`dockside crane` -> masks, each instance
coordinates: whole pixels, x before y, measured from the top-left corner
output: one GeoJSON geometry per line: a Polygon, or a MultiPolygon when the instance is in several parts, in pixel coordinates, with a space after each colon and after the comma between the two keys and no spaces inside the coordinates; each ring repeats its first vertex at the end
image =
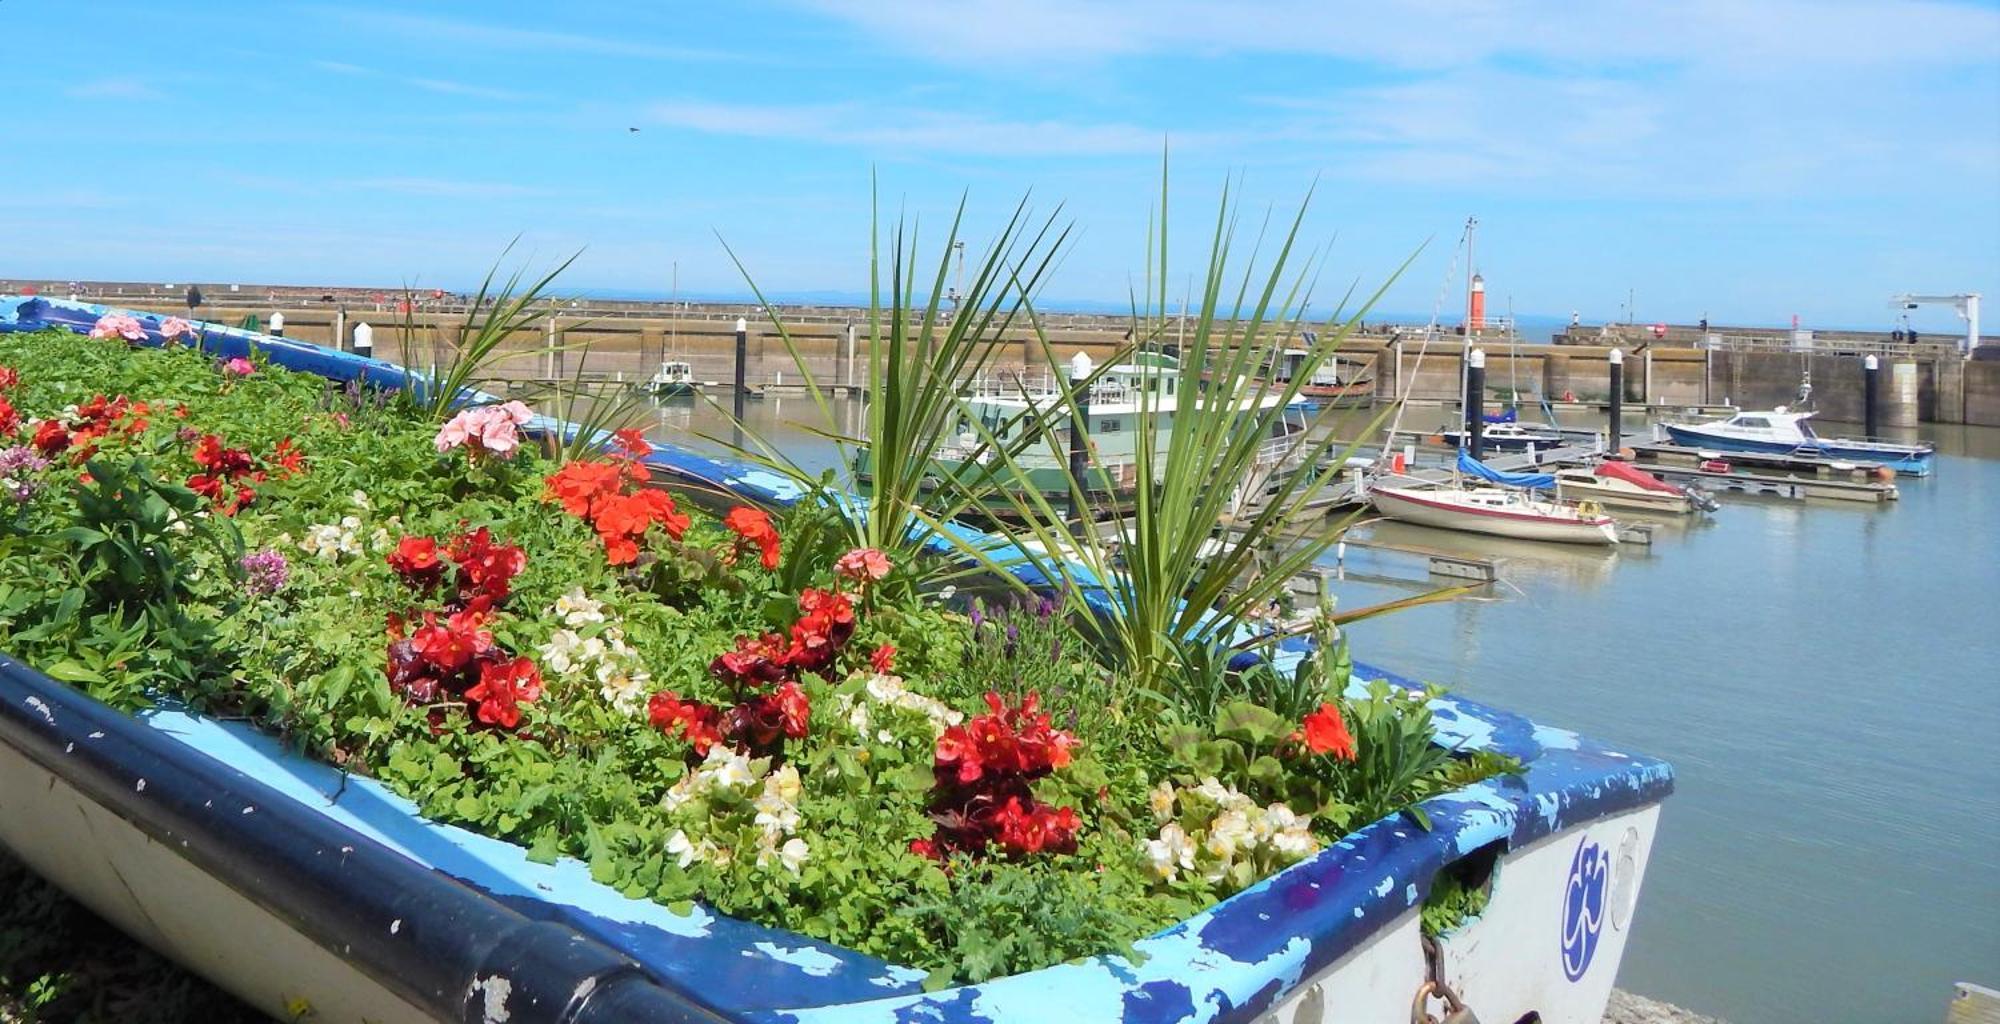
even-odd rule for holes
{"type": "Polygon", "coordinates": [[[1891,297],[1891,308],[1902,310],[1913,310],[1925,305],[1948,305],[1954,308],[1958,316],[1967,322],[1966,336],[1962,348],[1962,355],[1969,359],[1980,343],[1979,306],[1981,297],[1977,292],[1952,295],[1925,295],[1903,294],[1891,297]]]}

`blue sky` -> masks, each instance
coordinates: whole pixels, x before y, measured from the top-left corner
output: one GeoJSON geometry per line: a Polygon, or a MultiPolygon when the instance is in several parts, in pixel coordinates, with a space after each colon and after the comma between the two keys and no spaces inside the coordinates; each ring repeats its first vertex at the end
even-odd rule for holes
{"type": "MultiPolygon", "coordinates": [[[[570,288],[666,292],[675,272],[690,296],[744,291],[715,234],[728,239],[769,292],[853,292],[865,286],[871,169],[887,208],[918,214],[935,240],[962,190],[971,193],[974,254],[1021,195],[1077,221],[1078,235],[1046,294],[1052,300],[1120,300],[1140,272],[1163,139],[1172,141],[1174,277],[1198,271],[1222,186],[1235,177],[1251,234],[1269,205],[1285,211],[1318,181],[1306,237],[1330,245],[1321,294],[1379,280],[1428,242],[1383,308],[1425,315],[1438,300],[1464,218],[1480,217],[1479,258],[1495,311],[1619,318],[1632,288],[1638,318],[1888,327],[1890,293],[1980,291],[2000,308],[2000,9],[1990,4],[1714,0],[1591,3],[1104,0],[829,0],[731,5],[599,3],[169,4],[5,0],[7,137],[0,161],[0,276],[470,285],[514,235],[537,260],[585,247],[570,288]]],[[[1920,323],[1949,330],[1950,313],[1927,312],[1920,323]]]]}

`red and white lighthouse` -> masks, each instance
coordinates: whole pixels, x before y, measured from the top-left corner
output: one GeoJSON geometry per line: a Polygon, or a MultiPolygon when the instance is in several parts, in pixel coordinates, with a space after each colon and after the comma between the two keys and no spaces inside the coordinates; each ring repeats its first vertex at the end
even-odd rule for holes
{"type": "Polygon", "coordinates": [[[1482,334],[1485,324],[1485,287],[1482,275],[1475,273],[1471,278],[1468,297],[1467,328],[1469,334],[1482,334]]]}

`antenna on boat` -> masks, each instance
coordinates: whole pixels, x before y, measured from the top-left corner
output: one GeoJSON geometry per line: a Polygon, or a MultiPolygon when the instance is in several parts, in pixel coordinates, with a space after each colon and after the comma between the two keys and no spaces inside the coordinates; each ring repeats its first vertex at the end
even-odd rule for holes
{"type": "MultiPolygon", "coordinates": [[[[1443,301],[1457,272],[1457,260],[1461,249],[1469,253],[1472,231],[1476,221],[1469,218],[1441,282],[1433,307],[1433,311],[1421,342],[1416,364],[1407,381],[1403,382],[1403,394],[1396,398],[1397,408],[1383,443],[1382,457],[1386,460],[1400,430],[1400,423],[1410,394],[1419,375],[1430,341],[1438,335],[1443,301]]],[[[1403,376],[1399,365],[1395,370],[1399,379],[1403,376]]],[[[1464,390],[1461,382],[1461,395],[1464,390]]]]}

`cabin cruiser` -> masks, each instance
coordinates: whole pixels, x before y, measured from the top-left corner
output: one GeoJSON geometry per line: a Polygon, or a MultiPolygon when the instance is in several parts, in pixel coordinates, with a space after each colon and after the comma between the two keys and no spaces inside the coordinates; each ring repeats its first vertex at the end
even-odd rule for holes
{"type": "Polygon", "coordinates": [[[1782,406],[1766,411],[1744,411],[1723,420],[1697,424],[1662,424],[1672,441],[1680,446],[1727,451],[1763,452],[1808,457],[1879,463],[1906,475],[1926,476],[1931,470],[1934,446],[1927,443],[1906,444],[1870,439],[1819,438],[1808,422],[1813,412],[1793,412],[1782,406]]]}
{"type": "Polygon", "coordinates": [[[690,363],[679,360],[667,360],[662,362],[655,374],[641,384],[641,388],[655,397],[679,397],[693,394],[697,387],[690,363]]]}
{"type": "Polygon", "coordinates": [[[1668,483],[1650,473],[1620,461],[1606,461],[1594,467],[1557,470],[1554,476],[1557,497],[1564,501],[1592,501],[1602,506],[1678,515],[1690,514],[1696,510],[1709,511],[1716,507],[1715,499],[1704,493],[1668,483]]]}

